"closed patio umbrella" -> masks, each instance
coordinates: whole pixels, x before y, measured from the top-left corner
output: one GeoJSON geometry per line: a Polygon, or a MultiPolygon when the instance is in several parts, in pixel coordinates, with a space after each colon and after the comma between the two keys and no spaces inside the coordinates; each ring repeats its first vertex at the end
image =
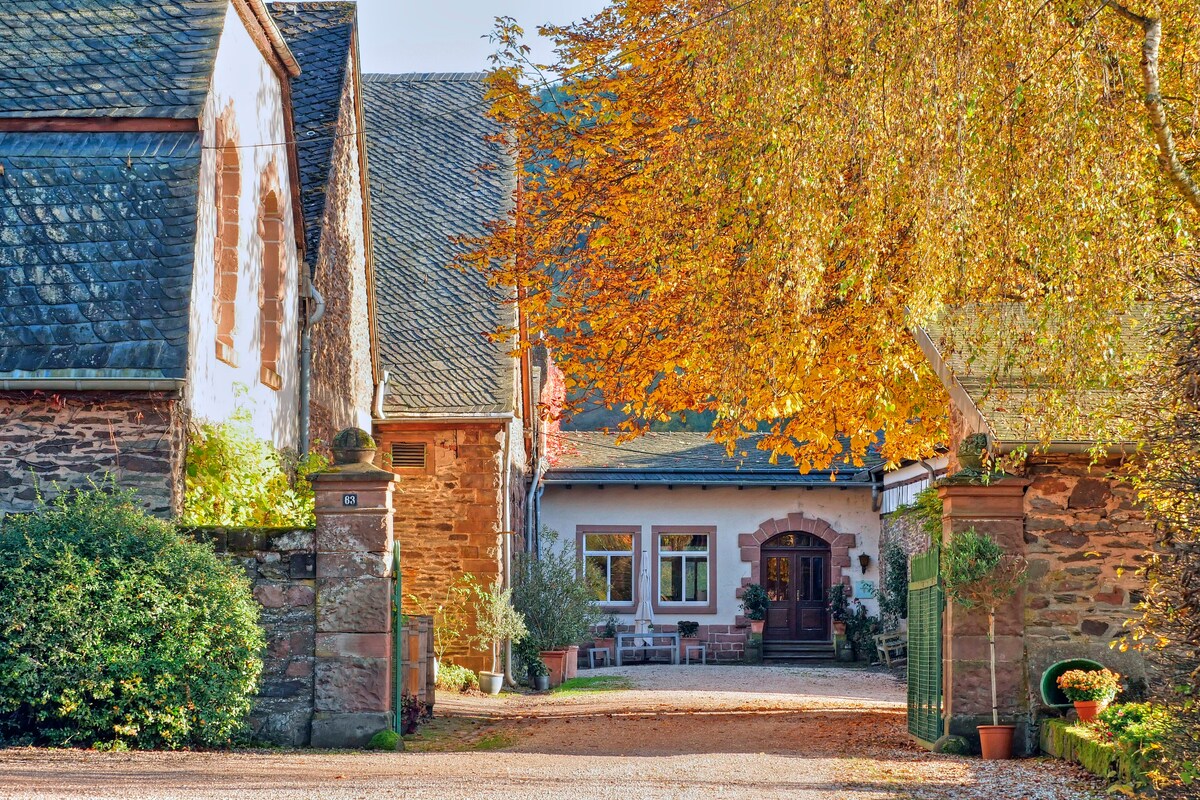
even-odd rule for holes
{"type": "MultiPolygon", "coordinates": [[[[652,605],[652,590],[649,559],[643,556],[638,582],[638,595],[639,601],[635,611],[634,624],[634,633],[651,633],[653,620],[652,605]]],[[[648,638],[636,640],[636,644],[642,646],[649,646],[653,642],[648,638]]]]}

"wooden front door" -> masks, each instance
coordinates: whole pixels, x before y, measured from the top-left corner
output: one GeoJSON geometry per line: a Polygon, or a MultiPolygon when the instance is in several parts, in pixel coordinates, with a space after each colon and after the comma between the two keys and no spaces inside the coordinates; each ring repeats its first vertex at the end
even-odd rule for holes
{"type": "Polygon", "coordinates": [[[828,544],[817,538],[806,534],[787,533],[777,536],[765,543],[761,550],[761,576],[770,601],[764,631],[764,640],[829,641],[831,637],[828,598],[830,552],[828,544]]]}

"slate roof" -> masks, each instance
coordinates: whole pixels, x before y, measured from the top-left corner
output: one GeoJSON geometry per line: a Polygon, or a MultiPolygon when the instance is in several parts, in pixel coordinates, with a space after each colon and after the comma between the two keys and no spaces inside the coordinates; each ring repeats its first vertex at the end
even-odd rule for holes
{"type": "Polygon", "coordinates": [[[512,325],[514,312],[500,291],[489,287],[480,273],[450,268],[458,249],[451,237],[486,233],[486,222],[501,219],[511,207],[516,171],[500,146],[484,140],[498,129],[485,113],[483,74],[363,75],[364,108],[371,197],[371,216],[380,367],[391,372],[383,408],[388,415],[500,414],[513,412],[515,359],[508,355],[509,345],[490,341],[488,334],[503,325],[512,325]]]}
{"type": "Polygon", "coordinates": [[[207,94],[216,53],[226,14],[227,0],[3,0],[0,4],[0,53],[4,54],[4,65],[0,72],[0,117],[134,117],[199,118],[207,94]]]}
{"type": "Polygon", "coordinates": [[[298,153],[302,208],[305,223],[306,257],[311,271],[315,271],[326,201],[326,193],[342,96],[356,21],[356,4],[351,2],[318,2],[280,3],[269,4],[270,13],[301,68],[301,74],[292,80],[293,120],[298,153]]]}
{"type": "MultiPolygon", "coordinates": [[[[916,331],[918,342],[958,406],[975,415],[997,442],[1011,446],[1037,442],[1086,446],[1098,441],[1133,441],[1130,435],[1136,414],[1132,395],[1117,388],[1083,386],[1067,387],[1051,385],[1037,364],[1026,358],[1017,358],[1007,343],[1032,336],[1036,328],[1020,304],[999,304],[947,310],[939,319],[927,323],[916,331]],[[964,313],[986,321],[988,330],[1005,332],[969,349],[959,339],[978,323],[958,321],[964,313]],[[1079,413],[1066,417],[1044,407],[1049,393],[1059,395],[1079,413]]],[[[1127,355],[1139,359],[1153,343],[1141,309],[1121,317],[1121,341],[1127,355]]],[[[1052,329],[1036,336],[1054,336],[1052,329]]]]}
{"type": "Polygon", "coordinates": [[[0,378],[82,378],[111,377],[180,379],[184,378],[197,208],[200,141],[199,133],[0,133],[0,308],[0,378]]]}
{"type": "Polygon", "coordinates": [[[701,484],[779,485],[790,484],[829,485],[833,476],[837,486],[868,485],[872,482],[869,470],[883,463],[874,449],[870,450],[862,466],[856,467],[844,462],[834,464],[830,470],[802,474],[790,460],[781,455],[777,464],[771,464],[769,452],[756,448],[758,436],[743,438],[733,458],[727,455],[724,445],[713,442],[705,432],[651,432],[620,445],[615,434],[593,431],[568,431],[555,434],[561,447],[546,477],[547,483],[607,483],[684,485],[701,484]]]}

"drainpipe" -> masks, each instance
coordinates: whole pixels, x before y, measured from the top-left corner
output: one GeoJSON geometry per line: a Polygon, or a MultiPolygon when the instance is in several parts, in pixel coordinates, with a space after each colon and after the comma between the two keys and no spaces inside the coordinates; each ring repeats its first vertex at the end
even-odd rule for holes
{"type": "Polygon", "coordinates": [[[314,302],[314,308],[305,323],[301,338],[299,401],[300,430],[299,443],[300,456],[305,456],[310,450],[310,402],[311,390],[312,330],[321,320],[325,313],[325,300],[313,283],[310,276],[306,279],[308,295],[314,302]]]}
{"type": "MultiPolygon", "coordinates": [[[[502,509],[503,528],[502,535],[502,555],[503,559],[502,588],[506,590],[512,588],[511,573],[511,526],[512,520],[511,497],[511,473],[510,469],[513,421],[505,422],[503,453],[501,467],[502,509]]],[[[506,639],[504,647],[505,651],[504,662],[504,681],[506,685],[516,687],[512,671],[512,639],[506,639]]]]}
{"type": "Polygon", "coordinates": [[[534,475],[526,499],[525,540],[524,545],[526,553],[534,553],[538,518],[538,505],[540,500],[543,471],[541,458],[537,457],[534,475]]]}
{"type": "Polygon", "coordinates": [[[383,408],[387,383],[389,382],[390,376],[390,371],[386,370],[382,370],[380,379],[376,387],[372,412],[374,420],[382,420],[386,418],[383,408]]]}

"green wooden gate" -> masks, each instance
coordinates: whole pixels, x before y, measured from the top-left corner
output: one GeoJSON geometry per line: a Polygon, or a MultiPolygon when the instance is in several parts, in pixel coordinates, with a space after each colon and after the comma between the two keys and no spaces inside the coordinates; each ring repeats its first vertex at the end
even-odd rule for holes
{"type": "Polygon", "coordinates": [[[907,715],[909,732],[924,743],[933,743],[943,734],[942,706],[942,626],[944,597],[939,574],[939,551],[936,545],[925,552],[913,557],[910,574],[908,606],[907,715]]]}

